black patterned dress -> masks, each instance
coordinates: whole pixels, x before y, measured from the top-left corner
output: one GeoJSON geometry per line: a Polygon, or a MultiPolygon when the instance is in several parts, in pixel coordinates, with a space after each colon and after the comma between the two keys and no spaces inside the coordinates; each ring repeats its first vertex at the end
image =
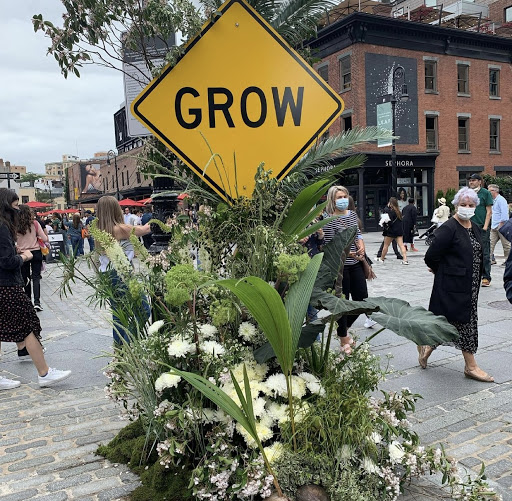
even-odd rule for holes
{"type": "Polygon", "coordinates": [[[457,341],[453,343],[453,346],[463,351],[475,354],[478,348],[478,315],[477,310],[478,298],[480,287],[480,270],[482,259],[482,251],[481,246],[474,234],[472,228],[467,228],[472,248],[473,258],[471,297],[471,305],[470,320],[468,323],[456,322],[449,322],[456,328],[459,333],[459,337],[457,341]]]}

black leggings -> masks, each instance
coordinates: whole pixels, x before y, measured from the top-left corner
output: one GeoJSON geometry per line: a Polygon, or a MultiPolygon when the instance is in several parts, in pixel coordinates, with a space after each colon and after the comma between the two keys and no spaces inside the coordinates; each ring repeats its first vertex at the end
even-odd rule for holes
{"type": "Polygon", "coordinates": [[[33,256],[32,260],[25,262],[22,266],[21,271],[24,282],[24,289],[26,294],[31,301],[32,298],[32,287],[33,285],[34,304],[40,304],[40,285],[42,265],[43,258],[40,250],[35,250],[30,252],[32,252],[33,256]]]}
{"type": "MultiPolygon", "coordinates": [[[[342,291],[346,299],[351,299],[355,301],[359,301],[368,297],[367,284],[362,263],[357,263],[353,265],[346,265],[343,270],[342,291]]],[[[338,336],[343,337],[347,336],[347,329],[355,322],[359,315],[343,315],[338,321],[338,327],[337,332],[338,336]]]]}

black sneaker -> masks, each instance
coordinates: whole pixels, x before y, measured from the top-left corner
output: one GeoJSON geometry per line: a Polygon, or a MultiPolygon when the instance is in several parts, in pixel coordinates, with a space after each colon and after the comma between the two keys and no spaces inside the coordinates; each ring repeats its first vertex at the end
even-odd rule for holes
{"type": "Polygon", "coordinates": [[[32,360],[26,347],[25,346],[22,350],[18,350],[18,359],[20,362],[31,361],[33,361],[32,360]]]}
{"type": "Polygon", "coordinates": [[[34,309],[37,311],[43,311],[43,307],[39,304],[36,303],[34,306],[34,309]]]}

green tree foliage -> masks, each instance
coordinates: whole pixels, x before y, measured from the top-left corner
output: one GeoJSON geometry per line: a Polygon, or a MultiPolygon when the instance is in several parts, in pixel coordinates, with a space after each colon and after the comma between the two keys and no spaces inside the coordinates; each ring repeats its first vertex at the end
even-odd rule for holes
{"type": "Polygon", "coordinates": [[[22,174],[19,182],[22,183],[26,183],[26,182],[30,183],[30,186],[33,187],[35,181],[41,178],[41,174],[34,173],[30,172],[29,172],[25,174],[22,174]]]}

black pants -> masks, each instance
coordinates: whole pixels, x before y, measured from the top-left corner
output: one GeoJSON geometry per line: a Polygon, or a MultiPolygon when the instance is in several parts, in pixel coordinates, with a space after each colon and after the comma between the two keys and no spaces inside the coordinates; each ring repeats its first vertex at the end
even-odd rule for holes
{"type": "MultiPolygon", "coordinates": [[[[392,241],[392,246],[395,254],[398,259],[403,259],[403,257],[400,252],[395,238],[392,241]]],[[[383,240],[376,256],[380,258],[381,257],[384,243],[384,241],[383,240]]]]}
{"type": "Polygon", "coordinates": [[[31,301],[32,298],[32,284],[33,286],[34,304],[40,304],[40,286],[42,263],[43,257],[40,250],[31,251],[34,257],[30,261],[26,261],[22,266],[21,270],[25,288],[24,286],[25,293],[31,301]]]}
{"type": "MultiPolygon", "coordinates": [[[[346,265],[343,270],[342,291],[346,299],[351,299],[355,301],[359,301],[368,297],[367,284],[362,263],[358,263],[353,265],[346,265]]],[[[347,336],[347,329],[355,322],[359,315],[343,315],[338,321],[338,327],[337,332],[338,336],[343,337],[347,336]]]]}

